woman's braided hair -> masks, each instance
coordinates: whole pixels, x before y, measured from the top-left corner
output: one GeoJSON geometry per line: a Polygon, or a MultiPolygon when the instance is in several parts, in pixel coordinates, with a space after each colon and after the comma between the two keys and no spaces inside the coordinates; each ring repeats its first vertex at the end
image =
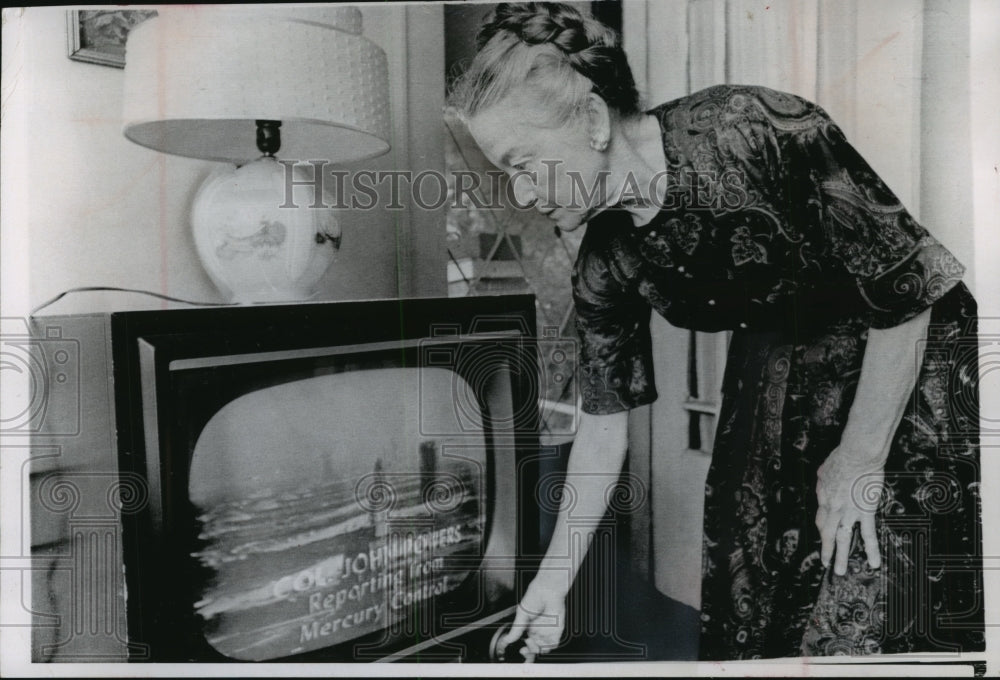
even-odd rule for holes
{"type": "Polygon", "coordinates": [[[635,84],[617,33],[597,20],[585,16],[572,6],[555,3],[501,3],[480,30],[477,39],[478,54],[453,89],[452,102],[468,117],[497,102],[519,84],[533,85],[560,108],[559,114],[564,118],[578,107],[591,90],[602,97],[609,107],[623,117],[637,116],[641,109],[635,84]]]}

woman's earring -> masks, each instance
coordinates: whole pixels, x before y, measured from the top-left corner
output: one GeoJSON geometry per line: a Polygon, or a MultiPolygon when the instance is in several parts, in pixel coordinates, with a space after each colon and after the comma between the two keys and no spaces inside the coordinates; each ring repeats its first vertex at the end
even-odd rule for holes
{"type": "Polygon", "coordinates": [[[603,152],[607,147],[609,142],[608,139],[591,139],[590,146],[596,151],[603,152]]]}

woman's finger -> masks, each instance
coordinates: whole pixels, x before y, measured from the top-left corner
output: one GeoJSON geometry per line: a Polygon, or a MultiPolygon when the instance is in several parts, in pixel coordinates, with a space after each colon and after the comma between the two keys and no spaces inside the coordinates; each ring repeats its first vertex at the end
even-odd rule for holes
{"type": "Polygon", "coordinates": [[[523,607],[519,605],[516,611],[516,616],[509,632],[501,639],[500,643],[504,646],[511,644],[521,637],[527,625],[531,618],[531,616],[523,607]]]}
{"type": "Polygon", "coordinates": [[[816,487],[817,499],[820,507],[826,506],[828,503],[828,493],[826,488],[826,484],[821,481],[818,481],[816,487]]]}
{"type": "Polygon", "coordinates": [[[815,523],[818,529],[822,530],[824,526],[827,519],[829,513],[826,507],[821,503],[817,511],[815,523]]]}
{"type": "Polygon", "coordinates": [[[853,532],[854,520],[842,519],[842,522],[836,531],[836,555],[834,569],[834,573],[838,575],[842,575],[846,574],[848,559],[850,551],[850,544],[853,532]]]}
{"type": "Polygon", "coordinates": [[[545,640],[539,642],[539,650],[541,654],[545,654],[549,652],[557,647],[557,643],[545,640]]]}
{"type": "Polygon", "coordinates": [[[525,646],[529,651],[532,655],[536,655],[540,652],[540,647],[537,641],[533,635],[529,635],[525,640],[525,646]]]}
{"type": "Polygon", "coordinates": [[[545,653],[556,647],[559,641],[559,631],[552,629],[547,629],[538,632],[532,631],[529,637],[531,637],[537,645],[540,652],[545,653]]]}
{"type": "Polygon", "coordinates": [[[869,564],[872,569],[876,569],[880,568],[881,560],[875,521],[873,514],[865,513],[860,520],[860,529],[866,554],[869,564]]]}
{"type": "Polygon", "coordinates": [[[834,549],[834,544],[837,528],[840,518],[840,513],[827,513],[824,523],[820,530],[822,546],[821,551],[821,562],[825,568],[829,565],[834,549]]]}

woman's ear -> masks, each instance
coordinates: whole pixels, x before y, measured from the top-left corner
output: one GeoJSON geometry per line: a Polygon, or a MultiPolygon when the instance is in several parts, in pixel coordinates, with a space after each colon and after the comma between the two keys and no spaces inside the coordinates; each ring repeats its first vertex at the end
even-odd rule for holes
{"type": "Polygon", "coordinates": [[[592,92],[587,95],[587,116],[588,132],[590,136],[591,146],[597,150],[603,151],[608,145],[611,135],[611,113],[607,104],[598,94],[592,92]]]}

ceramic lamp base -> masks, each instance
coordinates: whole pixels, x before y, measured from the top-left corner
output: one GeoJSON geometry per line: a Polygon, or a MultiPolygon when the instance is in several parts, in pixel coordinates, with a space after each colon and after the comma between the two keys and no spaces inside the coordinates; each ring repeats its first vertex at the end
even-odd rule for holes
{"type": "Polygon", "coordinates": [[[297,168],[291,170],[271,157],[264,157],[240,167],[227,165],[212,173],[199,188],[192,207],[192,227],[197,251],[208,274],[220,291],[233,302],[265,302],[305,300],[315,296],[317,284],[333,261],[341,233],[334,209],[315,206],[314,188],[297,168]],[[295,182],[286,183],[285,172],[293,172],[295,182]],[[286,195],[286,186],[292,186],[291,195],[286,195]]]}

